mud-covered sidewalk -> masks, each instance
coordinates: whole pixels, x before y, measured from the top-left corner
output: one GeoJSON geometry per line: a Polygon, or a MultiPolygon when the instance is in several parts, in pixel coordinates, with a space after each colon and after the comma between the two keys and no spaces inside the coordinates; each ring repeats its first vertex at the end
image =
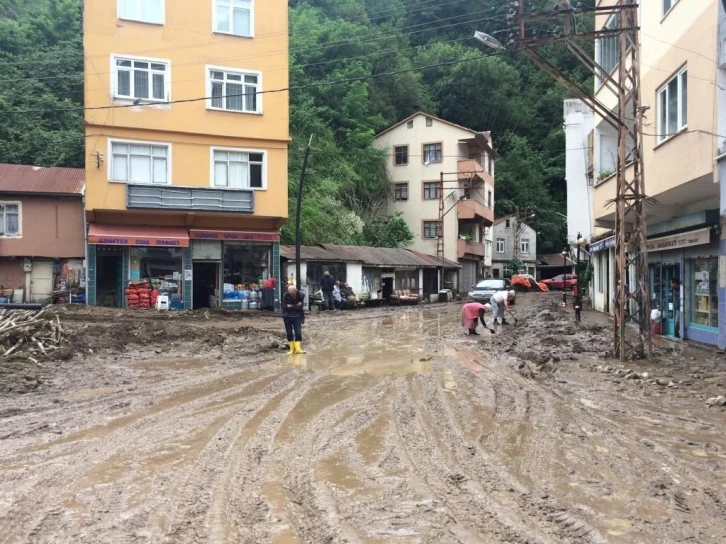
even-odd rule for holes
{"type": "Polygon", "coordinates": [[[654,360],[624,366],[608,358],[612,331],[605,317],[586,313],[581,326],[559,307],[554,296],[522,296],[517,307],[520,323],[477,337],[465,336],[459,325],[459,305],[340,312],[309,316],[305,328],[307,355],[289,357],[282,352],[281,319],[271,316],[244,317],[215,311],[175,315],[83,309],[59,310],[71,346],[59,360],[0,362],[0,543],[378,543],[720,543],[726,534],[726,408],[707,403],[726,392],[726,356],[679,345],[657,347],[654,360]]]}

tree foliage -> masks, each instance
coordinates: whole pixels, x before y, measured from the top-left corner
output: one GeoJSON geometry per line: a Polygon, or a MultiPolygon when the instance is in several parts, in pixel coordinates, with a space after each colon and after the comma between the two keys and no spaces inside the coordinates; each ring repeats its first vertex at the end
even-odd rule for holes
{"type": "MultiPolygon", "coordinates": [[[[413,238],[400,216],[390,215],[385,207],[390,184],[385,170],[389,154],[371,148],[375,133],[410,114],[414,106],[475,130],[492,132],[499,156],[496,165],[497,214],[506,214],[518,206],[536,205],[538,211],[532,226],[540,233],[539,248],[543,252],[563,247],[565,230],[558,212],[564,211],[565,196],[562,102],[567,94],[520,53],[497,54],[471,39],[475,30],[486,31],[507,44],[509,3],[498,0],[469,0],[438,2],[427,0],[290,0],[290,91],[292,144],[289,163],[290,217],[294,218],[302,159],[310,134],[314,136],[303,199],[301,224],[305,244],[328,242],[403,247],[413,238]]],[[[29,110],[25,113],[0,115],[0,162],[83,167],[84,157],[83,114],[77,109],[83,105],[82,0],[0,0],[0,111],[29,110]]],[[[550,46],[543,51],[559,68],[587,86],[588,74],[565,48],[550,46]]],[[[532,0],[528,3],[536,9],[551,9],[551,0],[532,0]]],[[[283,241],[294,241],[293,221],[283,228],[283,241]]],[[[557,32],[543,23],[540,34],[557,32]]]]}

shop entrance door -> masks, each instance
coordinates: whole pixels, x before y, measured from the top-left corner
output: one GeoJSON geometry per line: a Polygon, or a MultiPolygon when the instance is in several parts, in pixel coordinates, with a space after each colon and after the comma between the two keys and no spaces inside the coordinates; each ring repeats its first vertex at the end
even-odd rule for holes
{"type": "Polygon", "coordinates": [[[125,288],[123,276],[122,254],[111,256],[99,256],[97,262],[97,306],[123,308],[124,304],[124,292],[125,288]]]}
{"type": "Polygon", "coordinates": [[[662,265],[662,279],[661,284],[663,292],[662,299],[664,302],[664,319],[663,323],[664,327],[663,333],[668,336],[675,337],[679,337],[680,305],[680,288],[672,288],[671,283],[675,279],[680,287],[680,265],[662,265]]]}
{"type": "Polygon", "coordinates": [[[213,300],[209,297],[215,297],[216,302],[219,303],[219,263],[209,262],[193,262],[193,309],[208,308],[212,307],[213,300]]]}

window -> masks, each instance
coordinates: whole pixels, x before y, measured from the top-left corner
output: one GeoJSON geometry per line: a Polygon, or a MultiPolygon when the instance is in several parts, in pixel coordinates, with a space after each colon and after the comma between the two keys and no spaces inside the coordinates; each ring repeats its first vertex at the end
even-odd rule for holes
{"type": "Polygon", "coordinates": [[[262,102],[261,95],[257,94],[261,91],[261,74],[257,72],[246,72],[230,71],[224,68],[208,67],[208,94],[211,98],[208,102],[208,108],[229,111],[249,113],[262,113],[262,102]]]}
{"type": "Polygon", "coordinates": [[[658,92],[658,141],[661,142],[671,137],[681,130],[685,128],[687,124],[687,69],[684,68],[664,85],[658,92]]]}
{"type": "Polygon", "coordinates": [[[409,129],[413,129],[414,127],[414,122],[413,120],[409,120],[407,123],[407,128],[409,129]]]}
{"type": "Polygon", "coordinates": [[[508,228],[512,227],[511,226],[511,220],[509,219],[507,219],[505,223],[505,227],[508,228]]]}
{"type": "MultiPolygon", "coordinates": [[[[619,41],[619,36],[615,35],[597,40],[597,59],[599,64],[609,75],[619,63],[620,52],[619,41]]],[[[613,14],[607,21],[603,27],[603,30],[614,30],[620,27],[620,22],[617,14],[613,14]]],[[[597,79],[602,82],[601,78],[597,79]]]]}
{"type": "Polygon", "coordinates": [[[113,59],[114,79],[115,77],[114,98],[131,99],[165,102],[170,100],[170,93],[169,62],[164,60],[118,57],[114,55],[113,59]]]}
{"type": "Polygon", "coordinates": [[[394,187],[394,201],[408,201],[408,183],[396,183],[394,187]]]}
{"type": "Polygon", "coordinates": [[[137,142],[112,141],[110,144],[111,148],[111,180],[130,183],[143,183],[170,184],[170,171],[169,167],[170,157],[170,146],[166,144],[152,144],[137,142]]]}
{"type": "Polygon", "coordinates": [[[118,18],[154,24],[164,24],[165,4],[165,0],[118,0],[118,18]]]}
{"type": "Polygon", "coordinates": [[[423,227],[424,233],[424,239],[437,239],[440,235],[441,230],[438,221],[424,221],[423,227]]]}
{"type": "Polygon", "coordinates": [[[497,238],[496,243],[496,247],[497,253],[504,253],[505,251],[505,239],[503,238],[497,238]]]}
{"type": "Polygon", "coordinates": [[[669,13],[672,8],[679,1],[677,0],[663,0],[663,14],[664,16],[669,13]]]}
{"type": "Polygon", "coordinates": [[[490,190],[489,189],[488,194],[487,203],[489,208],[492,208],[492,191],[490,190]]]}
{"type": "Polygon", "coordinates": [[[423,200],[439,200],[439,182],[423,182],[423,200]]]}
{"type": "Polygon", "coordinates": [[[394,146],[395,164],[396,166],[403,165],[408,165],[408,146],[394,146]]]}
{"type": "Polygon", "coordinates": [[[0,236],[16,237],[21,235],[21,217],[20,212],[21,204],[18,202],[0,202],[0,236]]]}
{"type": "Polygon", "coordinates": [[[521,242],[521,253],[524,254],[529,254],[530,250],[530,240],[528,239],[522,239],[521,242]]]}
{"type": "Polygon", "coordinates": [[[441,142],[436,144],[424,144],[423,149],[423,162],[426,164],[434,163],[438,163],[442,162],[442,146],[441,142]]]}
{"type": "Polygon", "coordinates": [[[433,119],[429,117],[427,117],[426,120],[426,127],[432,127],[433,125],[433,119]]]}
{"type": "Polygon", "coordinates": [[[234,149],[213,149],[213,175],[212,186],[234,189],[265,189],[265,152],[234,149]]]}
{"type": "Polygon", "coordinates": [[[233,34],[239,36],[252,37],[254,28],[253,0],[214,0],[214,31],[216,32],[233,34]]]}

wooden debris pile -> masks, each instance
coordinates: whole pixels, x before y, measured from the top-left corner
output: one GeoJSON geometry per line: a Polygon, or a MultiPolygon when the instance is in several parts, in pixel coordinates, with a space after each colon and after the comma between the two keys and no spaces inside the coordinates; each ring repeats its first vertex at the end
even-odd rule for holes
{"type": "Polygon", "coordinates": [[[51,317],[43,315],[45,310],[36,311],[0,310],[0,359],[15,358],[24,358],[36,362],[38,357],[47,357],[52,356],[54,351],[59,350],[66,342],[64,331],[58,316],[51,317]]]}

